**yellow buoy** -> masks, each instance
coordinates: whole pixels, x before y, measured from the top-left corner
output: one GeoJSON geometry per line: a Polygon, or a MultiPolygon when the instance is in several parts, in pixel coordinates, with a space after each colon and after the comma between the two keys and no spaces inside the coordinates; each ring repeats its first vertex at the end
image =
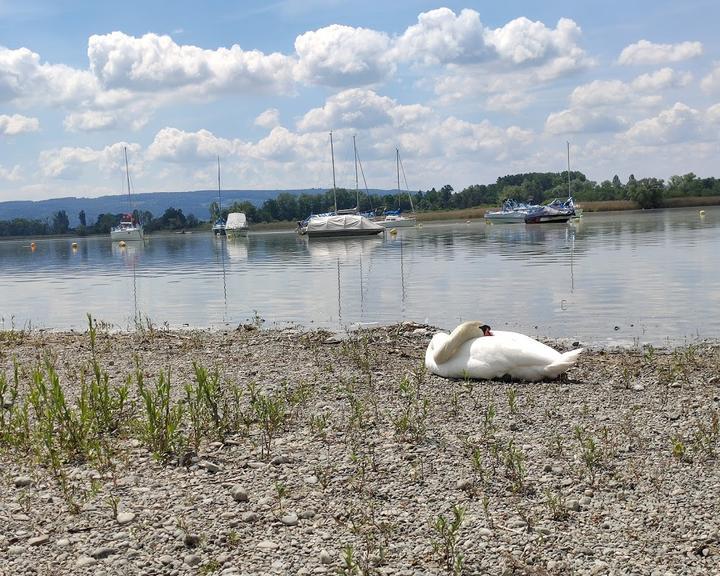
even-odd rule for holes
{"type": "Polygon", "coordinates": [[[33,252],[36,248],[36,244],[35,242],[31,242],[30,247],[32,251],[33,249],[33,252]]]}
{"type": "Polygon", "coordinates": [[[120,247],[125,247],[126,245],[125,241],[120,241],[119,244],[120,247]]]}
{"type": "Polygon", "coordinates": [[[77,249],[78,247],[78,246],[77,242],[73,242],[71,246],[72,246],[73,249],[77,249]]]}
{"type": "Polygon", "coordinates": [[[397,234],[397,230],[396,228],[392,228],[390,231],[391,236],[392,235],[396,235],[397,234]]]}
{"type": "Polygon", "coordinates": [[[705,210],[700,210],[699,212],[700,216],[704,216],[705,214],[705,210]]]}

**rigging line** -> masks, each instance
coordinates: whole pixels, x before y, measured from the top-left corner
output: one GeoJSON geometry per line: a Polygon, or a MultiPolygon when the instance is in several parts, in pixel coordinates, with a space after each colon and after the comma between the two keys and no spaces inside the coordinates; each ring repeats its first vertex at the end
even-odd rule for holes
{"type": "Polygon", "coordinates": [[[357,154],[357,158],[365,189],[368,199],[371,211],[373,209],[372,202],[366,180],[361,160],[359,156],[359,154],[357,154]]]}

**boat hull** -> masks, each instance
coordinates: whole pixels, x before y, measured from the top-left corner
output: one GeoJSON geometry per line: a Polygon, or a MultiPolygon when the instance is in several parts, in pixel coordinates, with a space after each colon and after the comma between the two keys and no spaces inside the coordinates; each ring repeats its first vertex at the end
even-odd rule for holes
{"type": "Polygon", "coordinates": [[[384,228],[379,230],[348,230],[326,231],[309,231],[301,232],[302,235],[306,235],[309,237],[324,237],[328,238],[333,237],[348,237],[369,236],[373,236],[383,232],[384,228]]]}
{"type": "Polygon", "coordinates": [[[569,214],[558,215],[528,214],[525,219],[525,223],[529,224],[550,223],[564,223],[570,220],[573,215],[569,214]]]}
{"type": "Polygon", "coordinates": [[[484,215],[485,220],[495,223],[525,223],[525,219],[528,213],[524,212],[489,212],[484,215]]]}
{"type": "Polygon", "coordinates": [[[229,228],[225,227],[225,235],[229,238],[243,237],[247,237],[248,233],[248,227],[242,228],[229,228]]]}
{"type": "Polygon", "coordinates": [[[144,239],[143,228],[125,228],[127,229],[111,230],[110,236],[112,241],[143,241],[144,239]]]}
{"type": "Polygon", "coordinates": [[[385,228],[412,227],[417,226],[417,221],[413,218],[408,218],[403,217],[395,219],[385,219],[378,221],[374,222],[385,228]]]}

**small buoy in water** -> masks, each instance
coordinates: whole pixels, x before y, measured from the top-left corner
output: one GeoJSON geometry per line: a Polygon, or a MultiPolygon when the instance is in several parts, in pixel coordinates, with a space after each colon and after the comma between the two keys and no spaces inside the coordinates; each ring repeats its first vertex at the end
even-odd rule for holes
{"type": "Polygon", "coordinates": [[[464,223],[469,224],[472,222],[470,220],[465,220],[467,221],[464,223]]]}
{"type": "Polygon", "coordinates": [[[396,228],[392,228],[390,231],[391,236],[392,235],[396,235],[397,234],[397,230],[396,228]]]}
{"type": "Polygon", "coordinates": [[[700,210],[699,212],[700,216],[704,216],[705,214],[705,210],[700,210]]]}
{"type": "Polygon", "coordinates": [[[73,242],[71,246],[72,246],[73,249],[77,249],[78,247],[78,246],[77,242],[73,242]]]}
{"type": "Polygon", "coordinates": [[[36,244],[35,242],[31,242],[30,247],[33,252],[36,248],[36,244]]]}
{"type": "Polygon", "coordinates": [[[126,245],[125,241],[120,241],[119,244],[120,247],[125,247],[126,245]]]}

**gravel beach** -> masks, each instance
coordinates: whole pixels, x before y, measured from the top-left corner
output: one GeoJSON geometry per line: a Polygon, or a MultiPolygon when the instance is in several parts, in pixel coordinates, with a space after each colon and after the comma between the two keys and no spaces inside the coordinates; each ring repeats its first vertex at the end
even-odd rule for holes
{"type": "MultiPolygon", "coordinates": [[[[425,373],[422,358],[435,328],[406,323],[341,335],[302,329],[265,330],[246,325],[229,332],[149,329],[121,334],[98,327],[86,332],[5,331],[0,340],[0,575],[354,574],[634,575],[720,575],[720,344],[710,341],[675,349],[587,350],[562,380],[537,383],[447,380],[425,373]]],[[[574,347],[566,342],[547,342],[564,351],[574,347]]]]}

